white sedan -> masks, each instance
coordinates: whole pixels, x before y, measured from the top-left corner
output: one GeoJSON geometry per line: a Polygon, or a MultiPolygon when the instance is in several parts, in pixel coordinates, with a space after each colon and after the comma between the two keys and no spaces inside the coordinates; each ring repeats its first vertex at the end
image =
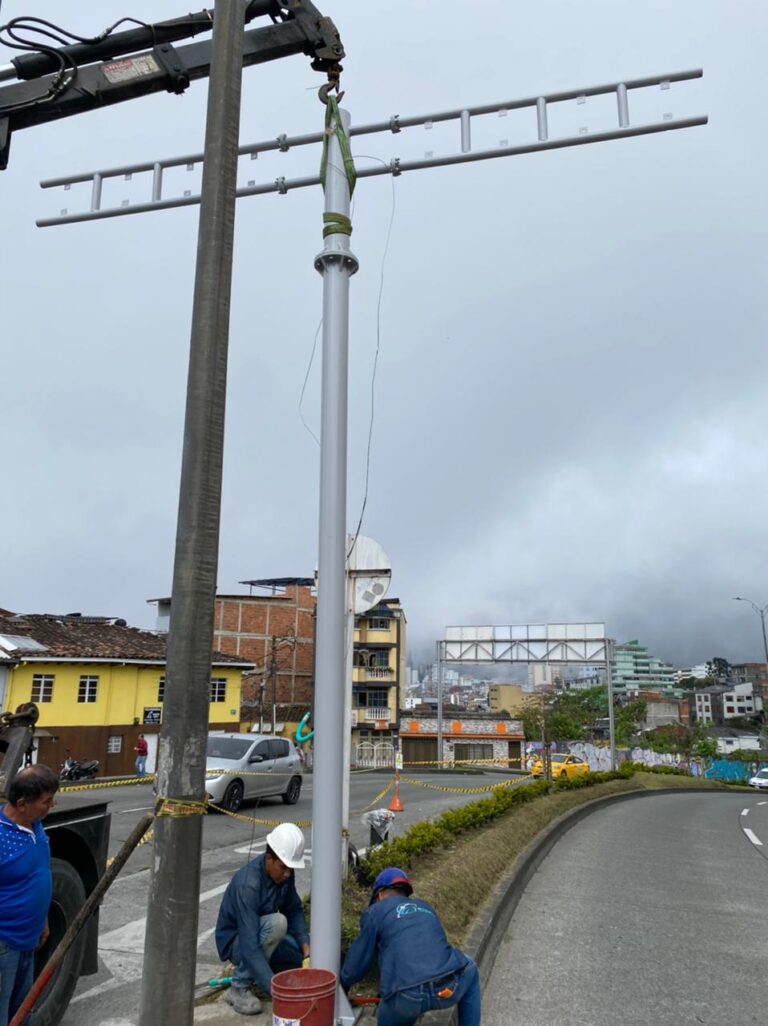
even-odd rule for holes
{"type": "Polygon", "coordinates": [[[757,774],[749,779],[748,785],[759,789],[768,788],[768,768],[762,768],[757,773],[757,774]]]}

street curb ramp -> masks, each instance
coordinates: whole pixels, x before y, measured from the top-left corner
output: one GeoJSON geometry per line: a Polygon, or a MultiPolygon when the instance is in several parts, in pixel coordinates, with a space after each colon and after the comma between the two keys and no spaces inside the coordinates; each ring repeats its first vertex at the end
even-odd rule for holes
{"type": "MultiPolygon", "coordinates": [[[[560,838],[585,817],[612,804],[636,798],[697,793],[716,794],[733,793],[729,790],[700,787],[675,788],[671,787],[652,790],[634,790],[594,799],[562,815],[549,824],[513,862],[497,884],[494,891],[477,917],[463,950],[475,960],[479,969],[482,989],[484,990],[491,976],[497,953],[515,910],[529,882],[541,863],[560,838]]],[[[424,1024],[430,1023],[434,1026],[457,1026],[456,1007],[442,1011],[434,1011],[425,1015],[424,1024]]]]}

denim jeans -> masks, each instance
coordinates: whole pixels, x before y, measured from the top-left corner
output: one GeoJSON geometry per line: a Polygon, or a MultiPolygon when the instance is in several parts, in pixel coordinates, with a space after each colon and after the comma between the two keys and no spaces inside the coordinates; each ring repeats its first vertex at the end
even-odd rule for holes
{"type": "Polygon", "coordinates": [[[260,957],[255,953],[242,952],[239,936],[235,939],[231,954],[231,960],[236,967],[232,980],[233,986],[246,988],[254,984],[261,993],[270,994],[271,975],[288,969],[301,968],[303,955],[299,944],[291,935],[287,935],[287,919],[281,912],[260,916],[259,937],[260,957]],[[242,960],[247,957],[251,967],[263,966],[263,973],[256,975],[242,960]]]}
{"type": "Polygon", "coordinates": [[[20,1006],[33,984],[34,964],[34,951],[28,952],[18,951],[9,947],[0,940],[0,1026],[6,1026],[20,1006]]]}
{"type": "Polygon", "coordinates": [[[135,772],[137,777],[143,777],[146,773],[146,766],[147,756],[137,756],[135,763],[135,772]]]}
{"type": "Polygon", "coordinates": [[[380,1002],[377,1020],[378,1026],[413,1026],[420,1015],[427,1011],[458,1006],[458,1026],[481,1026],[481,997],[479,975],[475,962],[470,959],[466,968],[437,982],[429,982],[400,991],[391,997],[380,1002]],[[438,993],[445,990],[453,990],[450,997],[439,997],[438,993]]]}

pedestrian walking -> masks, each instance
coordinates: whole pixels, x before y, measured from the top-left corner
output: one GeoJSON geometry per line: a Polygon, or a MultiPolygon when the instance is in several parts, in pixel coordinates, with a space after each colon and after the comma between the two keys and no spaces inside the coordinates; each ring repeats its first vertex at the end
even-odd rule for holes
{"type": "Polygon", "coordinates": [[[41,823],[52,807],[59,784],[57,775],[43,764],[21,769],[8,788],[6,804],[0,810],[0,1026],[7,1026],[32,986],[35,950],[43,946],[48,936],[47,918],[52,892],[49,843],[41,823]]]}
{"type": "Polygon", "coordinates": [[[138,735],[137,743],[134,750],[136,751],[135,770],[136,776],[140,778],[146,776],[146,764],[148,753],[148,744],[143,733],[138,735]]]}
{"type": "Polygon", "coordinates": [[[304,867],[304,834],[294,823],[281,823],[267,835],[267,850],[238,871],[231,880],[223,897],[216,928],[215,940],[220,959],[233,962],[236,968],[225,999],[237,1013],[248,1015],[258,1014],[262,1010],[261,1000],[252,992],[253,987],[270,996],[272,976],[277,972],[300,967],[309,956],[309,941],[302,903],[295,886],[295,869],[304,867]]]}
{"type": "Polygon", "coordinates": [[[373,886],[369,906],[360,918],[360,932],[347,953],[341,972],[341,983],[345,990],[368,975],[374,961],[378,962],[381,998],[377,1018],[378,1026],[412,1026],[424,1012],[457,1006],[458,1026],[481,1026],[481,996],[478,968],[471,958],[449,944],[436,911],[425,901],[412,897],[413,887],[403,870],[391,866],[378,874],[373,886]]]}

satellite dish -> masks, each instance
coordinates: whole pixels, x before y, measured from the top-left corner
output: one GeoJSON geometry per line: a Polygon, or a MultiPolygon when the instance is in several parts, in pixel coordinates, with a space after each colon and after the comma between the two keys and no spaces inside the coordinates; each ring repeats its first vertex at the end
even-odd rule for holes
{"type": "Polygon", "coordinates": [[[357,616],[364,613],[377,605],[387,594],[391,580],[391,565],[388,557],[381,546],[375,540],[358,534],[357,538],[348,535],[348,545],[347,571],[355,582],[355,594],[354,611],[357,616]]]}

